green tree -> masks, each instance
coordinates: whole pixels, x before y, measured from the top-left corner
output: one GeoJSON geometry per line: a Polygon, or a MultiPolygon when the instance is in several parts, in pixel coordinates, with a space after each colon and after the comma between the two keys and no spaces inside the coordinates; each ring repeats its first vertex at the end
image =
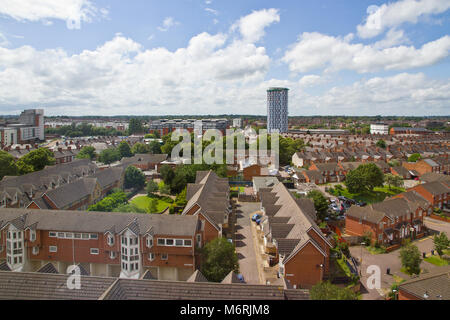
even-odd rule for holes
{"type": "Polygon", "coordinates": [[[120,191],[111,194],[95,204],[90,206],[87,211],[92,211],[111,212],[118,207],[123,204],[127,204],[127,198],[126,194],[122,191],[120,191]]]}
{"type": "Polygon", "coordinates": [[[175,175],[175,174],[172,168],[168,165],[163,165],[162,167],[161,165],[160,173],[161,177],[165,184],[166,185],[170,186],[173,179],[174,179],[175,175]]]}
{"type": "Polygon", "coordinates": [[[151,198],[153,199],[150,199],[148,210],[149,213],[157,213],[158,211],[157,207],[158,201],[156,198],[151,198]]]}
{"type": "Polygon", "coordinates": [[[131,153],[134,154],[144,154],[149,153],[150,149],[149,148],[146,144],[140,143],[135,143],[131,149],[131,153]]]}
{"type": "Polygon", "coordinates": [[[18,173],[20,175],[24,175],[29,173],[34,172],[33,166],[27,164],[20,159],[16,162],[18,173]]]}
{"type": "Polygon", "coordinates": [[[19,171],[14,159],[15,158],[8,153],[4,151],[0,150],[0,180],[5,176],[13,176],[17,175],[19,171]]]}
{"type": "Polygon", "coordinates": [[[322,193],[318,190],[311,190],[307,195],[307,197],[313,200],[315,209],[317,213],[317,217],[321,220],[324,220],[327,214],[328,210],[328,201],[322,193]]]}
{"type": "Polygon", "coordinates": [[[406,269],[408,273],[413,274],[419,274],[420,272],[420,265],[422,261],[421,254],[421,253],[417,247],[408,241],[401,249],[400,251],[400,255],[402,266],[406,269]]]}
{"type": "Polygon", "coordinates": [[[177,173],[179,174],[175,174],[174,178],[172,180],[170,185],[170,189],[172,194],[177,194],[181,192],[187,185],[187,182],[185,177],[183,174],[177,173]]]}
{"type": "Polygon", "coordinates": [[[382,139],[381,139],[377,141],[376,146],[384,149],[386,148],[386,142],[382,139]]]}
{"type": "Polygon", "coordinates": [[[207,243],[202,250],[202,259],[203,263],[201,271],[209,281],[216,282],[220,282],[232,271],[239,272],[238,258],[235,250],[235,246],[226,239],[222,237],[221,238],[217,238],[207,243]]]}
{"type": "Polygon", "coordinates": [[[398,187],[403,187],[404,183],[403,179],[399,176],[391,174],[385,174],[384,176],[384,180],[387,185],[388,185],[389,189],[391,189],[391,186],[398,187]]]}
{"type": "Polygon", "coordinates": [[[358,193],[371,192],[375,187],[382,186],[384,181],[384,176],[382,171],[373,163],[369,163],[367,164],[363,164],[359,166],[355,169],[350,171],[346,176],[345,183],[348,189],[352,193],[358,193]]]}
{"type": "Polygon", "coordinates": [[[158,188],[161,194],[165,194],[166,195],[170,194],[170,186],[167,185],[163,182],[165,181],[161,181],[158,186],[158,188]]]}
{"type": "Polygon", "coordinates": [[[411,155],[408,158],[408,162],[416,162],[421,159],[421,157],[419,153],[415,153],[411,155]]]}
{"type": "Polygon", "coordinates": [[[46,166],[55,164],[55,160],[53,152],[48,149],[44,148],[40,148],[30,152],[21,158],[20,161],[24,163],[24,164],[32,167],[34,171],[38,171],[44,169],[46,166]]]}
{"type": "Polygon", "coordinates": [[[441,232],[439,235],[435,235],[433,239],[434,247],[437,252],[438,252],[439,256],[441,256],[444,254],[444,250],[448,249],[450,246],[450,241],[447,236],[445,232],[441,232]]]}
{"type": "Polygon", "coordinates": [[[142,124],[140,120],[136,118],[131,118],[129,122],[129,128],[128,130],[130,135],[137,133],[141,133],[143,132],[143,128],[142,124]]]}
{"type": "Polygon", "coordinates": [[[131,157],[133,154],[131,150],[130,145],[125,141],[121,141],[118,147],[119,155],[120,153],[121,158],[127,157],[131,157]]]}
{"type": "Polygon", "coordinates": [[[99,155],[98,160],[103,163],[106,164],[110,164],[117,161],[121,159],[120,153],[119,153],[118,149],[114,148],[107,148],[109,149],[102,150],[99,155]]]}
{"type": "Polygon", "coordinates": [[[149,148],[150,153],[155,154],[161,154],[161,144],[157,141],[151,141],[148,148],[149,148]]]}
{"type": "Polygon", "coordinates": [[[125,171],[124,183],[124,187],[127,188],[134,188],[138,190],[144,187],[146,182],[146,179],[144,173],[139,169],[133,166],[128,166],[125,171]]]}
{"type": "Polygon", "coordinates": [[[187,190],[186,186],[176,197],[175,199],[175,203],[177,206],[184,207],[187,203],[186,194],[187,190]]]}
{"type": "Polygon", "coordinates": [[[147,188],[146,188],[148,195],[150,195],[158,191],[158,184],[153,180],[151,180],[147,182],[147,188]]]}
{"type": "Polygon", "coordinates": [[[313,300],[358,300],[358,295],[351,290],[347,288],[342,288],[332,284],[328,281],[320,282],[313,286],[310,291],[310,299],[313,300]]]}
{"type": "Polygon", "coordinates": [[[80,151],[76,157],[78,159],[88,159],[92,160],[96,158],[96,152],[94,147],[90,146],[84,146],[80,151]]]}

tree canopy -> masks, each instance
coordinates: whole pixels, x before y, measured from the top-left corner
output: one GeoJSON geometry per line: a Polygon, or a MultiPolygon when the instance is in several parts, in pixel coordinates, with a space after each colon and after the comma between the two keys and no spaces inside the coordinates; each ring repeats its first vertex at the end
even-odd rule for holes
{"type": "Polygon", "coordinates": [[[107,148],[109,149],[102,150],[98,157],[98,161],[99,161],[105,164],[110,164],[114,162],[119,161],[121,158],[120,152],[115,148],[107,148]]]}
{"type": "Polygon", "coordinates": [[[18,174],[18,169],[13,156],[12,156],[8,153],[4,151],[0,150],[0,180],[5,176],[14,176],[18,174]]]}
{"type": "Polygon", "coordinates": [[[111,212],[118,207],[123,204],[127,204],[127,197],[126,195],[123,191],[119,191],[111,194],[95,204],[90,206],[87,211],[94,211],[111,212]]]}
{"type": "Polygon", "coordinates": [[[24,168],[27,168],[26,172],[30,168],[32,168],[32,171],[39,171],[45,168],[46,166],[55,164],[55,160],[53,152],[48,149],[44,148],[40,148],[30,152],[18,160],[18,166],[20,165],[19,171],[24,171],[24,168]]]}
{"type": "Polygon", "coordinates": [[[421,254],[417,246],[414,245],[408,241],[401,249],[400,251],[400,255],[402,266],[411,274],[419,274],[420,272],[420,265],[422,261],[421,254]]]}
{"type": "Polygon", "coordinates": [[[126,188],[131,188],[140,189],[144,187],[146,183],[146,179],[144,173],[139,169],[133,166],[128,166],[125,171],[124,186],[126,188]]]}
{"type": "Polygon", "coordinates": [[[351,290],[347,288],[342,288],[332,284],[328,281],[320,282],[312,287],[310,291],[310,299],[313,300],[358,300],[358,295],[351,290]]]}
{"type": "Polygon", "coordinates": [[[328,208],[328,201],[322,193],[318,190],[311,190],[307,195],[307,197],[313,200],[315,209],[316,209],[317,215],[320,220],[324,220],[327,214],[328,208]]]}
{"type": "Polygon", "coordinates": [[[235,250],[235,246],[226,239],[222,237],[221,238],[217,238],[207,243],[202,250],[202,260],[203,262],[201,271],[208,280],[214,282],[220,282],[232,271],[239,272],[238,258],[235,250]]]}
{"type": "Polygon", "coordinates": [[[121,141],[118,147],[118,151],[121,157],[122,158],[127,157],[131,157],[133,154],[131,150],[130,145],[125,141],[121,141]]]}
{"type": "Polygon", "coordinates": [[[382,186],[384,181],[384,176],[382,171],[373,163],[366,164],[362,164],[355,169],[348,172],[345,180],[345,184],[351,193],[359,193],[370,192],[376,187],[382,186]]]}
{"type": "Polygon", "coordinates": [[[448,249],[450,246],[450,241],[447,236],[445,232],[441,232],[439,235],[435,235],[433,239],[434,247],[438,254],[441,256],[444,254],[444,250],[448,249]]]}
{"type": "Polygon", "coordinates": [[[82,147],[76,158],[81,159],[88,159],[92,160],[96,158],[96,151],[94,147],[92,146],[86,146],[82,147]]]}

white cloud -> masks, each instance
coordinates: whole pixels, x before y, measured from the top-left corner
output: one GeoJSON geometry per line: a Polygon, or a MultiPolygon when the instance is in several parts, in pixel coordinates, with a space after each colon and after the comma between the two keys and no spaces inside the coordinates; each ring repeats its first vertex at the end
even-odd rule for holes
{"type": "Polygon", "coordinates": [[[407,22],[412,23],[417,23],[419,18],[426,16],[440,14],[446,11],[450,8],[450,0],[402,0],[395,2],[381,5],[380,7],[372,6],[368,8],[368,14],[365,23],[357,26],[358,35],[363,38],[369,38],[374,37],[382,33],[385,29],[395,27],[407,22]]]}
{"type": "Polygon", "coordinates": [[[299,84],[304,87],[309,87],[314,86],[323,82],[323,80],[321,76],[317,75],[305,75],[307,76],[303,76],[299,81],[299,84]]]}
{"type": "Polygon", "coordinates": [[[410,41],[406,35],[405,35],[403,30],[396,30],[394,27],[387,32],[385,37],[381,40],[374,43],[374,48],[377,49],[382,49],[387,48],[398,45],[410,43],[410,41]]]}
{"type": "Polygon", "coordinates": [[[259,112],[260,99],[264,99],[266,91],[260,90],[260,98],[257,102],[248,97],[256,83],[261,83],[269,68],[270,60],[264,48],[241,40],[230,40],[229,36],[221,33],[213,35],[204,32],[192,38],[187,47],[171,51],[164,48],[145,49],[138,43],[120,34],[94,50],[86,50],[78,54],[70,55],[62,49],[49,49],[41,51],[28,46],[12,49],[0,48],[0,109],[5,110],[20,109],[24,106],[39,105],[46,109],[47,114],[173,114],[211,113],[211,109],[218,113],[240,112],[244,109],[259,112]]]}
{"type": "Polygon", "coordinates": [[[254,11],[250,14],[242,18],[236,23],[232,26],[232,30],[238,29],[243,37],[244,41],[252,42],[256,42],[260,40],[265,34],[265,28],[275,22],[280,22],[280,17],[277,9],[263,9],[258,11],[254,11]]]}
{"type": "Polygon", "coordinates": [[[166,17],[163,22],[162,26],[158,27],[158,31],[159,30],[163,32],[164,32],[171,28],[171,27],[180,25],[180,23],[176,21],[175,21],[173,17],[166,17]]]}
{"type": "Polygon", "coordinates": [[[286,52],[282,60],[289,65],[289,69],[294,72],[306,72],[318,69],[325,69],[326,71],[349,70],[353,70],[362,73],[384,70],[401,70],[432,65],[440,61],[449,55],[450,47],[450,36],[445,36],[437,40],[426,43],[422,47],[417,49],[412,46],[401,46],[381,48],[391,42],[398,42],[398,33],[393,32],[392,37],[384,43],[380,42],[375,45],[351,44],[348,38],[335,37],[321,34],[316,32],[311,33],[305,32],[300,36],[298,41],[286,52]]]}
{"type": "MultiPolygon", "coordinates": [[[[29,21],[33,22],[40,21],[47,25],[51,23],[50,19],[65,20],[69,29],[79,29],[81,25],[81,22],[91,22],[93,18],[97,16],[99,10],[94,6],[90,0],[2,0],[0,7],[0,15],[8,16],[18,21],[29,21]]],[[[101,16],[105,16],[107,13],[106,9],[100,9],[101,16]]]]}
{"type": "Polygon", "coordinates": [[[205,12],[206,11],[215,15],[217,15],[220,13],[216,10],[211,8],[205,8],[205,12]]]}
{"type": "Polygon", "coordinates": [[[448,114],[448,102],[450,98],[450,80],[440,81],[429,79],[422,73],[410,74],[412,73],[401,73],[390,77],[376,77],[369,79],[363,79],[347,86],[341,86],[333,87],[322,95],[314,96],[302,93],[293,101],[290,100],[290,106],[294,106],[298,110],[308,110],[308,114],[338,114],[359,115],[363,114],[370,115],[382,114],[387,115],[421,115],[438,114],[443,115],[448,114]]]}
{"type": "Polygon", "coordinates": [[[9,46],[10,43],[9,42],[7,38],[4,34],[0,32],[0,47],[4,47],[9,46]]]}

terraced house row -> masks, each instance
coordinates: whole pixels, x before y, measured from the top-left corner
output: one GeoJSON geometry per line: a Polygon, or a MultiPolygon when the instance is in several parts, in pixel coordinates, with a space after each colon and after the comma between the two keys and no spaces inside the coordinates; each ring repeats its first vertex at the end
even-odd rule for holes
{"type": "Polygon", "coordinates": [[[280,276],[296,289],[309,288],[321,281],[329,272],[329,261],[331,244],[315,222],[316,214],[313,202],[308,199],[296,199],[283,184],[280,183],[271,188],[260,189],[261,205],[263,216],[261,222],[266,250],[271,251],[274,247],[278,263],[280,276]]]}
{"type": "Polygon", "coordinates": [[[205,232],[198,216],[161,215],[103,212],[92,212],[60,210],[0,209],[0,261],[5,263],[8,268],[13,271],[32,272],[37,271],[50,262],[59,273],[65,273],[69,265],[81,265],[90,275],[111,277],[138,278],[148,270],[155,279],[178,280],[187,280],[195,270],[197,265],[196,248],[201,247],[205,232]]]}
{"type": "Polygon", "coordinates": [[[124,166],[120,166],[101,170],[92,162],[86,159],[82,159],[67,163],[47,167],[43,170],[20,176],[5,176],[0,182],[0,207],[15,208],[54,209],[77,210],[85,210],[91,205],[102,199],[110,191],[115,188],[121,188],[123,184],[124,172],[124,166]]]}

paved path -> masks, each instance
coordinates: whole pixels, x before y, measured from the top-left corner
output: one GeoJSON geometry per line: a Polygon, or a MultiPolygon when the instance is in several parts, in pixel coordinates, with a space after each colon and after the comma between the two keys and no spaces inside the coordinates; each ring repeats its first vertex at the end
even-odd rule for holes
{"type": "Polygon", "coordinates": [[[235,239],[236,250],[238,254],[239,262],[240,272],[244,277],[245,282],[249,284],[260,284],[260,277],[258,269],[258,263],[255,251],[255,246],[254,235],[252,234],[251,223],[251,216],[254,212],[258,211],[260,207],[260,203],[238,203],[236,210],[236,232],[235,239]]]}

